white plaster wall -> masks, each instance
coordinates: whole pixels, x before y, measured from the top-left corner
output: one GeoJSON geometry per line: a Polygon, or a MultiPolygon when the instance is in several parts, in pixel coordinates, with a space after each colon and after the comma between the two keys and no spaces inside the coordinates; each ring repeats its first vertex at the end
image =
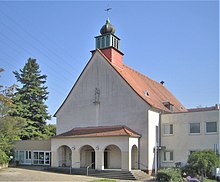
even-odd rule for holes
{"type": "Polygon", "coordinates": [[[96,52],[94,56],[79,80],[74,89],[70,94],[66,101],[60,109],[57,114],[57,134],[65,132],[75,127],[99,126],[108,125],[125,125],[129,127],[142,135],[140,142],[140,157],[142,162],[147,166],[147,146],[148,148],[147,139],[148,136],[147,131],[147,124],[148,114],[147,110],[151,107],[147,103],[142,100],[118,74],[100,54],[101,53],[96,52]],[[100,104],[95,104],[93,103],[95,96],[95,88],[100,88],[100,104]]]}
{"type": "Polygon", "coordinates": [[[150,170],[154,169],[155,156],[153,150],[156,144],[156,126],[159,126],[160,115],[161,114],[155,111],[149,110],[148,113],[148,133],[149,131],[148,136],[148,170],[150,170]]]}
{"type": "Polygon", "coordinates": [[[111,169],[121,169],[121,150],[117,147],[112,145],[112,146],[109,147],[110,151],[109,153],[108,151],[108,158],[109,166],[107,166],[111,169]]]}
{"type": "Polygon", "coordinates": [[[188,113],[166,114],[162,115],[161,118],[162,129],[161,136],[161,145],[162,145],[166,146],[166,150],[169,150],[174,151],[174,162],[168,162],[170,163],[164,162],[162,160],[161,166],[174,166],[176,161],[177,162],[182,162],[184,165],[187,161],[187,159],[190,151],[195,150],[210,149],[214,149],[214,144],[219,144],[219,110],[212,110],[214,111],[192,112],[188,113]],[[214,134],[207,134],[205,131],[205,122],[207,122],[208,121],[217,121],[218,128],[217,130],[218,132],[214,134]],[[201,129],[201,133],[192,135],[193,134],[189,134],[189,123],[191,123],[192,122],[200,122],[201,129]],[[163,125],[166,124],[173,124],[174,126],[174,133],[175,134],[166,136],[163,132],[163,125]]]}
{"type": "MultiPolygon", "coordinates": [[[[52,165],[51,163],[52,166],[57,166],[57,158],[58,157],[54,156],[58,154],[58,148],[61,146],[65,145],[69,147],[72,151],[73,153],[78,152],[79,154],[82,148],[83,147],[87,145],[91,146],[95,151],[96,152],[104,152],[105,148],[110,145],[115,145],[120,148],[120,151],[127,151],[129,143],[129,141],[128,137],[120,136],[122,137],[94,137],[86,138],[88,137],[82,138],[52,138],[51,141],[52,165]],[[98,145],[98,149],[97,151],[97,147],[98,145]]],[[[73,161],[78,162],[80,162],[80,156],[81,155],[77,156],[73,156],[73,161]],[[75,157],[79,157],[78,159],[75,159],[75,157]]],[[[90,162],[86,161],[83,161],[83,159],[81,162],[81,166],[83,166],[90,162]]],[[[84,160],[85,158],[86,153],[82,153],[84,160]]],[[[119,165],[120,164],[116,163],[118,165],[114,167],[118,167],[119,165]]],[[[87,159],[91,161],[88,156],[87,159]]],[[[116,160],[116,158],[114,157],[115,159],[113,160],[116,160]]],[[[115,152],[114,155],[116,154],[115,152]]],[[[81,158],[82,159],[82,155],[81,158]]]]}
{"type": "Polygon", "coordinates": [[[139,147],[138,149],[139,145],[138,146],[139,140],[138,138],[130,137],[129,140],[129,145],[130,157],[129,155],[130,159],[130,164],[129,164],[131,167],[131,169],[137,169],[141,162],[138,160],[139,151],[138,153],[139,147]],[[132,147],[135,146],[137,147],[137,148],[137,151],[135,147],[132,152],[132,147]]]}

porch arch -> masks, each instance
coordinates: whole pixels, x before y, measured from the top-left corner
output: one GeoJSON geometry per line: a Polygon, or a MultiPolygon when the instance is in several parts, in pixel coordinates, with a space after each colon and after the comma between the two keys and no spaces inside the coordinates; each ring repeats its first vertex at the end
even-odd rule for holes
{"type": "Polygon", "coordinates": [[[104,151],[104,169],[121,169],[121,149],[116,145],[112,144],[110,145],[109,145],[105,147],[103,153],[104,151]]]}
{"type": "Polygon", "coordinates": [[[133,145],[131,149],[131,169],[138,169],[138,149],[136,145],[133,145]]]}
{"type": "Polygon", "coordinates": [[[87,167],[87,166],[91,165],[91,168],[95,168],[95,151],[93,147],[89,145],[85,145],[83,146],[79,149],[80,153],[80,167],[83,168],[87,167]]]}
{"type": "Polygon", "coordinates": [[[66,145],[64,145],[60,146],[57,150],[58,156],[58,166],[61,167],[71,166],[72,156],[72,152],[70,147],[66,145]]]}

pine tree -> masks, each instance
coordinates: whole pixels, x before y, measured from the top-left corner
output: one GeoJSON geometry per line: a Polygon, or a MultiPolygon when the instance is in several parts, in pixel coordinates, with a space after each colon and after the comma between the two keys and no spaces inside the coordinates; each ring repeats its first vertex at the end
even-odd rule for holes
{"type": "Polygon", "coordinates": [[[47,107],[44,102],[47,100],[49,92],[47,92],[47,87],[45,86],[47,75],[40,75],[41,71],[39,70],[39,66],[36,61],[36,59],[29,58],[27,62],[23,68],[18,71],[13,72],[17,80],[21,84],[21,88],[16,87],[16,92],[12,99],[15,106],[11,113],[12,116],[19,116],[28,120],[27,126],[24,129],[22,139],[30,139],[43,138],[45,131],[46,120],[50,119],[51,117],[47,111],[47,107]]]}

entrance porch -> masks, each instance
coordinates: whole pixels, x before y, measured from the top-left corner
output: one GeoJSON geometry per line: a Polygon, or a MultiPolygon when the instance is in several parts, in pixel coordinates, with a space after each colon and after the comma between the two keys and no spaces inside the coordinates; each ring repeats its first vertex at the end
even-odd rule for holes
{"type": "Polygon", "coordinates": [[[80,132],[76,129],[74,129],[69,132],[56,136],[51,139],[52,161],[52,167],[56,167],[60,166],[60,160],[66,162],[66,167],[70,163],[69,167],[76,168],[93,168],[99,170],[121,170],[130,171],[133,169],[138,169],[139,149],[138,151],[139,141],[139,135],[130,129],[124,126],[115,126],[113,127],[91,127],[90,129],[86,128],[80,128],[80,132]],[[82,136],[78,134],[76,138],[76,133],[84,133],[82,136]],[[90,135],[86,134],[86,131],[90,135]]]}

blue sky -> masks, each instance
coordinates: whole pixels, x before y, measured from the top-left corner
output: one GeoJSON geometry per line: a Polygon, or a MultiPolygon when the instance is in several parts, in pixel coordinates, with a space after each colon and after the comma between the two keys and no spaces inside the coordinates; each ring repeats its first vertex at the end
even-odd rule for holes
{"type": "MultiPolygon", "coordinates": [[[[182,103],[185,107],[190,108],[200,106],[211,106],[219,102],[219,6],[218,1],[191,1],[186,1],[63,1],[36,1],[32,2],[26,1],[0,1],[0,67],[4,68],[5,72],[1,74],[0,83],[2,85],[9,86],[17,81],[11,71],[18,70],[23,67],[29,57],[36,58],[42,72],[48,76],[46,84],[50,93],[47,103],[50,114],[54,114],[65,98],[91,56],[90,51],[95,48],[95,44],[94,37],[98,35],[101,28],[108,16],[116,29],[116,34],[121,40],[121,50],[124,54],[124,63],[153,79],[158,81],[164,80],[166,86],[182,103]],[[109,6],[113,8],[109,15],[103,10],[109,6]]],[[[55,119],[49,122],[54,123],[55,119]]]]}

